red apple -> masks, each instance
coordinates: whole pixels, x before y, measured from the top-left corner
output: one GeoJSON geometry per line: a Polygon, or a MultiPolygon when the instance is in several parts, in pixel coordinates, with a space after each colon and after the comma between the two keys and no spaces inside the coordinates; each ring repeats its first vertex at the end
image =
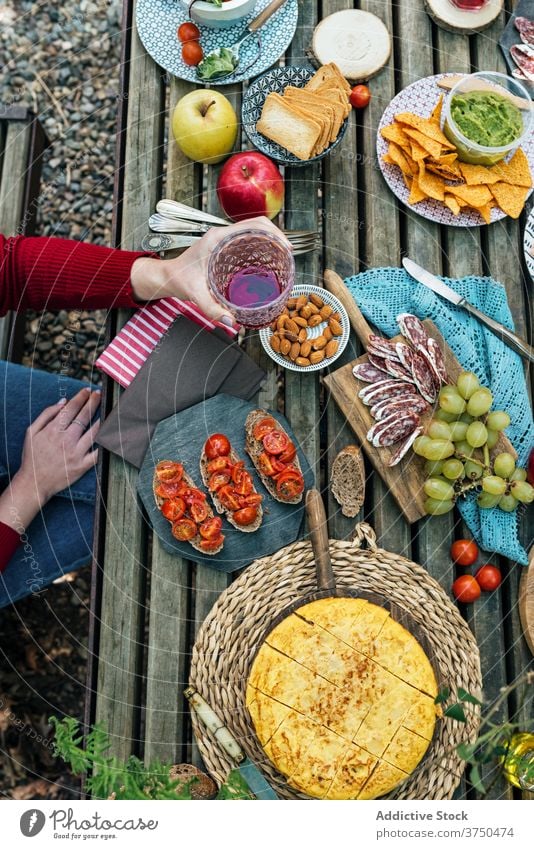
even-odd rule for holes
{"type": "Polygon", "coordinates": [[[233,220],[237,221],[252,217],[265,216],[273,220],[283,206],[284,192],[284,180],[276,165],[267,157],[260,152],[248,151],[232,155],[224,165],[220,173],[217,186],[217,192],[220,203],[226,215],[233,220]]]}

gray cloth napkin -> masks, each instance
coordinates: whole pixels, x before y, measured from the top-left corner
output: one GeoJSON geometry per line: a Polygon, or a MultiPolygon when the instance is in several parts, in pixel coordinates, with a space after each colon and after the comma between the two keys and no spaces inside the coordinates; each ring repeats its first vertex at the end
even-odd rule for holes
{"type": "Polygon", "coordinates": [[[97,440],[98,444],[140,468],[156,425],[173,414],[221,393],[249,400],[258,390],[266,374],[235,343],[231,343],[222,330],[208,331],[181,315],[175,321],[133,380],[101,427],[97,440]]]}

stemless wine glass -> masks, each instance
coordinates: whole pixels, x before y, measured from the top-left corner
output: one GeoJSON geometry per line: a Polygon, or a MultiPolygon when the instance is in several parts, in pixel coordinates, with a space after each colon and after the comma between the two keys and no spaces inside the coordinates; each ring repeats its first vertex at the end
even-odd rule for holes
{"type": "Polygon", "coordinates": [[[208,282],[211,292],[218,302],[230,311],[238,323],[248,328],[257,329],[267,326],[280,315],[290,295],[295,276],[295,266],[292,250],[284,241],[273,233],[257,229],[245,229],[232,234],[222,240],[211,254],[208,265],[208,282]],[[235,285],[237,279],[243,279],[246,275],[255,280],[257,294],[255,298],[238,298],[239,287],[235,285]]]}

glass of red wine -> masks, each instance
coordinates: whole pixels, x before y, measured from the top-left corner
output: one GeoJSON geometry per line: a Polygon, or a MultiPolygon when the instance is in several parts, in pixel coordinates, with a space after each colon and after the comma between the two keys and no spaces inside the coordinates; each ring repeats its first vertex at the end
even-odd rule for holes
{"type": "Polygon", "coordinates": [[[485,6],[486,6],[489,0],[449,0],[453,5],[461,10],[466,11],[472,11],[474,12],[479,11],[485,6]]]}
{"type": "Polygon", "coordinates": [[[258,329],[267,326],[280,315],[288,299],[294,283],[295,267],[292,250],[288,244],[273,233],[256,229],[247,229],[233,233],[221,241],[210,256],[208,267],[208,282],[212,295],[233,314],[237,323],[247,328],[258,329]]]}

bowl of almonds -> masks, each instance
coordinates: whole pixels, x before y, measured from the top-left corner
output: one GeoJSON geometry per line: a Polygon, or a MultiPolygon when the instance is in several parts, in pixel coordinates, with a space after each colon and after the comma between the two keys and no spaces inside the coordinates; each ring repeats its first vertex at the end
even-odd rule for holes
{"type": "Polygon", "coordinates": [[[260,339],[265,350],[276,363],[289,370],[304,372],[316,371],[331,365],[341,354],[345,348],[349,339],[350,327],[348,316],[340,301],[328,291],[318,286],[308,285],[297,285],[293,289],[282,314],[268,327],[260,331],[260,339]]]}

